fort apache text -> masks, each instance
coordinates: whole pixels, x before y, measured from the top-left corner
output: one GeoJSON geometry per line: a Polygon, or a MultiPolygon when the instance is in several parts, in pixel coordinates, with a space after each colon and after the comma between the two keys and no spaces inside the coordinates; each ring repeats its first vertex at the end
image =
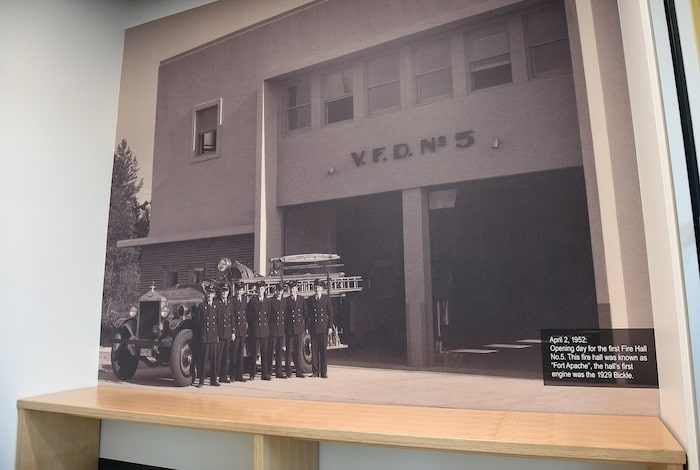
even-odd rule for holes
{"type": "Polygon", "coordinates": [[[389,147],[384,146],[372,148],[371,151],[363,150],[356,152],[351,152],[350,155],[357,167],[364,165],[369,161],[372,163],[378,163],[392,159],[397,160],[413,156],[417,152],[421,155],[428,153],[436,153],[440,148],[452,145],[457,148],[462,149],[470,147],[474,143],[473,130],[456,132],[451,143],[446,135],[421,139],[419,144],[413,147],[406,143],[399,143],[389,147]]]}

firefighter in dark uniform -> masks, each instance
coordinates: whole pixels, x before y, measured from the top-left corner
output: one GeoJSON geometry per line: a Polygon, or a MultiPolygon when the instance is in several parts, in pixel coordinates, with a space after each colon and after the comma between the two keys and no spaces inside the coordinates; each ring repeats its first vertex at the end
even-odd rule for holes
{"type": "Polygon", "coordinates": [[[228,378],[230,350],[231,343],[233,336],[232,311],[233,306],[229,299],[229,286],[224,283],[219,290],[219,296],[217,309],[218,311],[218,332],[219,338],[217,355],[217,359],[219,366],[219,376],[220,382],[229,383],[232,381],[228,378]]]}
{"type": "Polygon", "coordinates": [[[303,336],[306,328],[307,314],[307,309],[306,300],[302,296],[298,294],[298,283],[294,281],[289,282],[290,295],[286,300],[285,322],[286,346],[285,362],[286,368],[286,375],[288,378],[292,376],[292,371],[291,364],[293,359],[294,366],[296,370],[296,376],[300,378],[305,378],[300,363],[301,357],[303,336]]]}
{"type": "Polygon", "coordinates": [[[248,339],[250,362],[249,366],[250,380],[254,379],[256,372],[256,361],[257,351],[259,350],[261,358],[261,374],[263,380],[271,380],[271,370],[267,368],[270,363],[268,357],[268,345],[270,332],[269,323],[269,316],[270,302],[265,295],[265,282],[260,282],[256,284],[257,290],[257,295],[249,300],[247,307],[248,339]]]}
{"type": "Polygon", "coordinates": [[[202,302],[199,307],[199,326],[198,324],[201,355],[199,370],[199,379],[198,388],[203,386],[207,368],[209,365],[210,385],[215,386],[219,386],[217,375],[218,371],[217,356],[217,348],[219,336],[218,329],[218,310],[217,306],[218,302],[215,302],[216,290],[209,285],[206,289],[206,301],[202,302]]]}
{"type": "Polygon", "coordinates": [[[282,370],[283,346],[285,335],[285,305],[286,301],[283,297],[284,289],[284,284],[276,284],[274,296],[270,301],[269,321],[270,327],[270,337],[268,345],[268,350],[269,370],[272,371],[272,361],[274,356],[275,367],[274,368],[276,378],[286,378],[282,370]]]}
{"type": "Polygon", "coordinates": [[[333,319],[333,315],[332,304],[329,296],[323,293],[324,288],[323,282],[317,279],[314,283],[315,295],[309,297],[307,306],[309,322],[308,328],[311,336],[312,348],[312,353],[313,375],[317,377],[327,378],[327,357],[328,335],[333,319]]]}
{"type": "Polygon", "coordinates": [[[191,352],[192,350],[191,367],[192,384],[197,386],[197,380],[200,376],[201,348],[201,336],[199,328],[200,320],[200,310],[203,304],[201,303],[196,306],[193,306],[191,311],[192,329],[191,352]]]}
{"type": "Polygon", "coordinates": [[[243,360],[245,343],[247,338],[248,328],[246,314],[247,303],[246,292],[246,285],[242,282],[238,282],[235,286],[236,294],[230,301],[232,312],[232,321],[234,337],[231,344],[230,353],[229,372],[231,379],[236,381],[245,382],[243,375],[243,360]]]}

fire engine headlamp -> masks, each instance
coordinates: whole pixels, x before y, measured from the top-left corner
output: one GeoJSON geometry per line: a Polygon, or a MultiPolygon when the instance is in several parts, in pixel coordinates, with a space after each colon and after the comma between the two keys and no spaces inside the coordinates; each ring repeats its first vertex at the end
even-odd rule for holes
{"type": "Polygon", "coordinates": [[[129,309],[129,316],[132,318],[136,316],[138,312],[138,311],[137,307],[133,306],[132,305],[129,309]]]}
{"type": "Polygon", "coordinates": [[[232,265],[232,261],[228,258],[222,258],[218,263],[217,267],[220,272],[226,272],[232,265]]]}
{"type": "Polygon", "coordinates": [[[166,306],[165,306],[161,308],[160,313],[160,314],[162,318],[166,318],[168,316],[170,309],[166,306]]]}

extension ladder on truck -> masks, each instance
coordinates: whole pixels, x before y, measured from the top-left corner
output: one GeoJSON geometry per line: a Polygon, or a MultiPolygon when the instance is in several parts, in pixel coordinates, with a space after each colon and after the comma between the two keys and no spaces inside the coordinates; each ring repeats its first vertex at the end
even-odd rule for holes
{"type": "MultiPolygon", "coordinates": [[[[232,262],[226,258],[222,259],[219,264],[219,270],[223,273],[230,274],[230,269],[234,268],[239,272],[239,276],[231,276],[246,285],[246,294],[250,297],[256,295],[257,285],[261,282],[265,284],[265,295],[269,296],[273,295],[277,285],[282,284],[286,286],[290,281],[296,281],[299,295],[307,298],[315,293],[314,285],[317,280],[325,282],[328,295],[332,298],[337,298],[350,293],[359,292],[363,289],[361,276],[346,276],[344,272],[338,271],[344,265],[339,262],[340,257],[336,254],[299,254],[270,259],[270,275],[264,276],[254,273],[251,269],[236,261],[232,262]]],[[[328,349],[348,348],[341,343],[337,326],[333,325],[329,338],[328,349]]]]}

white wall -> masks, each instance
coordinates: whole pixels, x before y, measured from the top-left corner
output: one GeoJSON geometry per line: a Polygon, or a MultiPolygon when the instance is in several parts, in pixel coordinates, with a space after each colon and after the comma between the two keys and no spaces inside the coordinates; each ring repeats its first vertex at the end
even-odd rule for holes
{"type": "Polygon", "coordinates": [[[152,425],[139,425],[123,422],[107,421],[102,424],[100,448],[100,457],[107,459],[122,460],[173,469],[220,470],[248,470],[253,468],[253,437],[249,435],[201,430],[182,429],[152,425]],[[146,437],[148,438],[148,445],[143,444],[146,437]],[[153,449],[162,449],[155,453],[153,449]]]}
{"type": "Polygon", "coordinates": [[[514,468],[521,470],[639,470],[646,468],[645,466],[627,464],[615,465],[569,461],[559,461],[480,455],[470,455],[447,452],[424,451],[411,449],[398,450],[381,447],[377,447],[329,443],[321,446],[319,460],[319,465],[322,470],[355,470],[359,468],[366,470],[429,470],[433,469],[448,470],[500,470],[514,468]]]}
{"type": "Polygon", "coordinates": [[[619,2],[619,7],[628,78],[644,217],[647,222],[645,232],[649,262],[649,268],[660,390],[661,418],[686,450],[688,455],[688,469],[700,468],[698,451],[697,411],[695,405],[695,378],[693,373],[691,335],[688,312],[697,316],[698,272],[688,190],[687,174],[679,127],[678,110],[662,0],[650,0],[647,4],[643,2],[619,2]]]}
{"type": "Polygon", "coordinates": [[[128,14],[124,28],[128,28],[152,21],[168,15],[172,15],[187,10],[216,1],[217,0],[128,0],[128,14]]]}
{"type": "MultiPolygon", "coordinates": [[[[117,459],[131,457],[135,462],[147,465],[158,465],[176,469],[193,469],[202,470],[213,469],[248,470],[252,468],[251,442],[243,435],[218,433],[209,431],[188,431],[158,426],[147,426],[109,421],[103,422],[102,439],[100,454],[104,458],[117,459]],[[153,446],[146,448],[137,444],[147,435],[157,437],[149,443],[153,446]],[[152,453],[153,448],[169,449],[159,456],[152,453]],[[206,460],[201,459],[200,455],[208,455],[206,460]]],[[[321,443],[319,450],[319,466],[321,470],[434,470],[501,470],[511,468],[523,470],[643,470],[647,466],[630,464],[609,464],[527,458],[517,458],[432,451],[334,443],[321,443]]]]}
{"type": "MultiPolygon", "coordinates": [[[[0,342],[3,380],[0,393],[0,469],[14,468],[17,419],[16,401],[20,398],[97,384],[98,345],[107,217],[125,25],[132,18],[142,18],[138,11],[132,14],[123,0],[3,0],[0,4],[0,156],[0,296],[3,300],[3,338],[0,342]]],[[[169,13],[164,2],[160,2],[159,16],[169,13]]]]}
{"type": "Polygon", "coordinates": [[[3,338],[0,342],[3,381],[0,394],[0,468],[14,468],[17,419],[16,402],[18,398],[96,384],[99,328],[107,213],[123,40],[123,6],[119,0],[7,0],[0,3],[0,98],[3,107],[0,119],[0,296],[3,300],[3,338]]]}
{"type": "MultiPolygon", "coordinates": [[[[685,334],[681,343],[687,343],[689,354],[687,371],[683,368],[684,375],[689,384],[686,396],[687,410],[674,403],[671,407],[675,413],[695,414],[687,417],[688,455],[689,462],[697,467],[699,462],[698,409],[700,405],[700,396],[697,383],[700,373],[700,278],[694,229],[685,152],[679,112],[679,101],[676,88],[670,44],[664,13],[663,2],[657,0],[650,3],[650,9],[656,43],[656,53],[666,121],[669,138],[668,149],[672,173],[679,246],[683,273],[683,285],[688,314],[685,334]]],[[[698,50],[691,6],[689,0],[675,1],[676,13],[688,90],[688,97],[691,108],[691,117],[694,121],[694,132],[696,152],[700,152],[700,77],[698,50]]],[[[680,419],[675,419],[671,428],[680,427],[680,419]]]]}
{"type": "MultiPolygon", "coordinates": [[[[689,316],[688,321],[694,371],[692,375],[695,379],[695,401],[696,415],[700,406],[700,392],[697,381],[700,376],[700,273],[698,269],[697,252],[693,229],[693,216],[688,195],[689,187],[684,175],[687,170],[679,120],[677,113],[678,103],[674,98],[675,88],[670,61],[667,39],[662,36],[665,32],[657,11],[661,8],[653,3],[657,10],[652,10],[652,17],[655,21],[655,32],[659,31],[657,38],[657,53],[659,57],[660,67],[665,73],[661,74],[667,106],[666,118],[672,130],[671,144],[672,159],[676,180],[675,190],[678,202],[678,221],[684,265],[685,284],[689,316]]],[[[677,21],[683,56],[684,68],[686,76],[688,97],[695,140],[696,153],[700,158],[700,64],[695,21],[700,9],[700,4],[695,1],[692,9],[690,1],[675,1],[677,21]]],[[[696,435],[696,455],[699,443],[696,435]]]]}

